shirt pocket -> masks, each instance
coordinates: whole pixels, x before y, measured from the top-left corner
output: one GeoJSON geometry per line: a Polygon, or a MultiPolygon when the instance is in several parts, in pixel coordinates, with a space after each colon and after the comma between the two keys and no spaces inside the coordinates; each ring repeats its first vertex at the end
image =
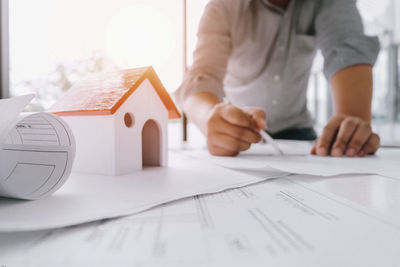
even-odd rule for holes
{"type": "Polygon", "coordinates": [[[317,50],[316,41],[316,35],[299,34],[295,34],[293,40],[292,38],[292,43],[288,59],[288,66],[287,70],[291,75],[295,79],[303,78],[308,80],[308,76],[312,67],[313,61],[317,50]]]}

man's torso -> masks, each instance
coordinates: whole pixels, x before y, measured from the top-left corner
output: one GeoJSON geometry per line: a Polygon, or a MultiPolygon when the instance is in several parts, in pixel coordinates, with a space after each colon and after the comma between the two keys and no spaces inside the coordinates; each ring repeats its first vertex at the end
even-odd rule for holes
{"type": "Polygon", "coordinates": [[[317,8],[319,0],[291,0],[285,10],[262,0],[244,1],[228,1],[232,3],[231,31],[232,53],[229,58],[224,84],[224,90],[228,100],[239,107],[251,106],[265,109],[267,116],[267,123],[270,127],[270,132],[276,132],[288,128],[299,128],[312,126],[312,120],[307,108],[307,85],[314,57],[317,49],[316,45],[314,23],[317,8]]]}

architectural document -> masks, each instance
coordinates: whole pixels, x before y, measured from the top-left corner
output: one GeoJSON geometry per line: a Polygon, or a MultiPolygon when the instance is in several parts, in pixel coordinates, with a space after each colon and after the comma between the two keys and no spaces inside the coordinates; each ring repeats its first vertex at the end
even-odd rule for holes
{"type": "MultiPolygon", "coordinates": [[[[73,162],[75,151],[75,144],[72,132],[62,119],[50,113],[38,113],[28,114],[20,113],[23,109],[32,99],[32,94],[27,96],[17,97],[12,99],[0,100],[0,110],[1,114],[0,125],[0,197],[16,198],[21,199],[39,199],[52,194],[60,188],[65,182],[69,176],[73,162]]],[[[0,203],[5,202],[0,199],[0,203]]]]}
{"type": "Polygon", "coordinates": [[[104,220],[75,227],[52,230],[22,233],[0,233],[0,265],[9,266],[40,267],[53,266],[135,266],[139,267],[156,266],[220,266],[247,266],[352,267],[356,266],[371,267],[381,266],[390,267],[400,267],[400,226],[385,219],[377,217],[365,210],[314,190],[296,182],[295,177],[272,180],[243,188],[230,190],[220,193],[193,197],[168,204],[134,216],[110,220],[104,220]]]}
{"type": "MultiPolygon", "coordinates": [[[[271,146],[262,144],[255,145],[249,150],[241,153],[235,157],[221,157],[211,156],[205,149],[191,150],[184,151],[186,154],[200,159],[208,161],[227,168],[251,170],[261,172],[265,169],[274,169],[295,174],[305,174],[319,176],[329,176],[345,174],[376,174],[396,179],[400,179],[400,153],[396,150],[382,149],[378,151],[377,155],[367,156],[362,158],[336,157],[324,157],[309,155],[309,151],[306,144],[302,142],[298,144],[292,141],[293,149],[290,154],[288,148],[284,155],[276,155],[271,146]]],[[[283,151],[285,146],[281,145],[283,151]]]]}
{"type": "Polygon", "coordinates": [[[107,176],[87,174],[72,173],[68,181],[60,190],[50,197],[28,202],[9,199],[0,199],[0,232],[11,231],[24,231],[62,227],[103,219],[134,214],[167,202],[204,193],[212,193],[256,183],[268,179],[287,176],[285,172],[273,170],[263,173],[262,178],[237,172],[172,152],[169,157],[170,161],[168,167],[161,167],[146,168],[142,171],[120,176],[107,176]]]}

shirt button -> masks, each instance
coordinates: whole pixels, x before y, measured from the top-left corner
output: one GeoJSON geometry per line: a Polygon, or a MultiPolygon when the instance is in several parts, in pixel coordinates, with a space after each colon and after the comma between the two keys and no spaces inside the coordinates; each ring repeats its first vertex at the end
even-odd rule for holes
{"type": "Polygon", "coordinates": [[[274,99],[272,102],[273,105],[276,105],[277,104],[277,100],[274,99]]]}
{"type": "Polygon", "coordinates": [[[280,81],[281,78],[280,75],[275,75],[274,78],[275,81],[280,81]]]}
{"type": "Polygon", "coordinates": [[[285,51],[285,48],[282,44],[279,48],[280,51],[283,52],[285,51]]]}

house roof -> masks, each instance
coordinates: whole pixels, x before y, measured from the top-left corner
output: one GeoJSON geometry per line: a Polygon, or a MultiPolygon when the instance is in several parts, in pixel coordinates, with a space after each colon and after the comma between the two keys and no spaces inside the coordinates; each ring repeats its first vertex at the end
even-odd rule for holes
{"type": "Polygon", "coordinates": [[[73,85],[69,91],[48,110],[62,116],[97,115],[110,115],[115,113],[118,109],[126,100],[139,86],[146,78],[150,81],[163,103],[168,111],[170,119],[176,118],[180,118],[180,114],[170,96],[166,90],[152,67],[139,68],[124,70],[92,76],[73,85]]]}

